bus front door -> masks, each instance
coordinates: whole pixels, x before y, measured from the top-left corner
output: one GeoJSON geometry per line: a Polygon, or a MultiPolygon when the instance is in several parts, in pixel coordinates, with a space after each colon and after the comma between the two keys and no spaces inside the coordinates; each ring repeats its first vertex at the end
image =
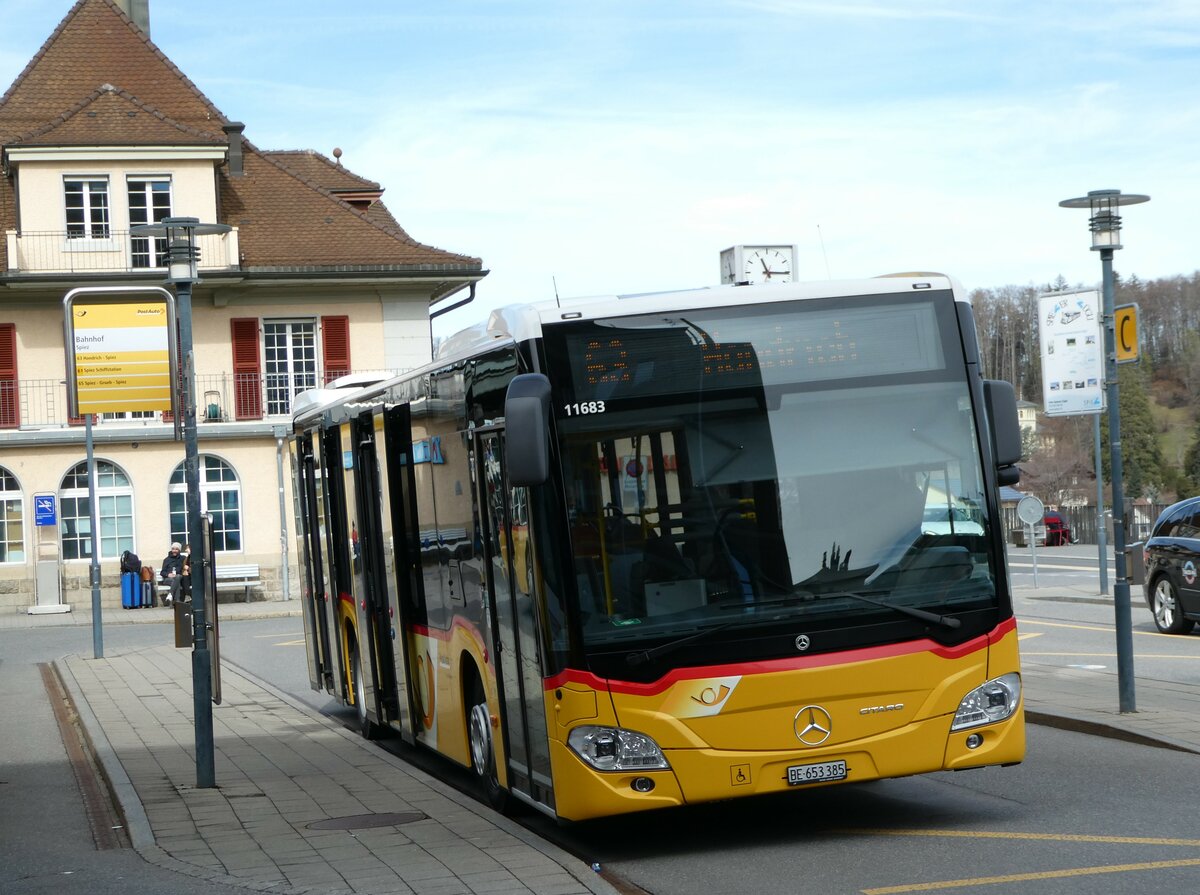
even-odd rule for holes
{"type": "Polygon", "coordinates": [[[552,812],[554,803],[546,720],[540,642],[540,614],[535,594],[528,528],[526,488],[509,488],[505,471],[503,429],[475,430],[475,453],[477,490],[485,545],[487,603],[491,622],[507,764],[507,785],[514,794],[552,812]]]}

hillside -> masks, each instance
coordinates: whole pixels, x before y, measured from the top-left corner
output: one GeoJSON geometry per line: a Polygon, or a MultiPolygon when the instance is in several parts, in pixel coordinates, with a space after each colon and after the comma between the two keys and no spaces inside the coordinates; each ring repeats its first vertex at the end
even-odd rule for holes
{"type": "MultiPolygon", "coordinates": [[[[1200,412],[1200,274],[1145,281],[1117,276],[1115,304],[1138,303],[1141,341],[1141,362],[1121,366],[1121,398],[1123,461],[1128,496],[1168,500],[1200,492],[1200,445],[1197,428],[1200,412]]],[[[1022,399],[1042,406],[1042,384],[1037,306],[1039,294],[1096,287],[1083,284],[1071,286],[1060,277],[1054,284],[974,290],[971,294],[985,375],[1011,381],[1022,399]]],[[[1038,421],[1044,438],[1028,444],[1027,482],[1058,494],[1083,493],[1093,481],[1094,450],[1092,424],[1081,418],[1042,419],[1038,421]]],[[[1103,417],[1105,452],[1107,456],[1107,417],[1103,417]]]]}

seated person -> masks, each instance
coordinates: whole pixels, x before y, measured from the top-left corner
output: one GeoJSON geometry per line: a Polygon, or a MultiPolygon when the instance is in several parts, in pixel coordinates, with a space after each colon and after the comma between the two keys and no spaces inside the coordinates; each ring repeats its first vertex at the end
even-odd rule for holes
{"type": "Polygon", "coordinates": [[[181,546],[179,542],[173,542],[167,555],[164,559],[160,572],[160,578],[163,583],[169,585],[170,590],[164,601],[165,605],[169,605],[179,598],[183,587],[185,562],[181,552],[181,546]]]}

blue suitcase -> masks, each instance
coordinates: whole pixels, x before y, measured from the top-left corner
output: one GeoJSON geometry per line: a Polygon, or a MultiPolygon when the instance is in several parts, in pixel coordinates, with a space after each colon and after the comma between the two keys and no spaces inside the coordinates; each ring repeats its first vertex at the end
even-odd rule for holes
{"type": "Polygon", "coordinates": [[[142,605],[141,600],[141,583],[137,574],[130,572],[122,572],[121,578],[122,608],[127,609],[138,608],[142,605]]]}

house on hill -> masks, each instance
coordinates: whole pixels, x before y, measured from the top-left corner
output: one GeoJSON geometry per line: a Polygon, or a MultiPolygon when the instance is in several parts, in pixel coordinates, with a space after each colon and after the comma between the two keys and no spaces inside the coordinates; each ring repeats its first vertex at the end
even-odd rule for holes
{"type": "Polygon", "coordinates": [[[183,450],[169,412],[133,411],[99,414],[92,418],[98,479],[95,493],[88,488],[84,420],[68,416],[63,297],[76,286],[161,286],[166,276],[164,240],[132,235],[132,228],[179,216],[228,225],[228,233],[198,237],[200,278],[192,297],[203,509],[212,515],[217,564],[256,564],[260,571],[259,596],[279,594],[296,579],[288,535],[291,486],[283,456],[295,396],[352,371],[411,369],[430,360],[430,307],[471,289],[486,273],[479,258],[422,244],[409,235],[380,200],[384,188],[319,152],[261,150],[151,41],[147,0],[78,0],[0,100],[0,495],[0,612],[90,601],[91,511],[95,500],[106,605],[119,605],[118,558],[128,549],[157,566],[173,541],[187,542],[183,450]],[[53,524],[33,511],[35,495],[55,511],[53,524]]]}

